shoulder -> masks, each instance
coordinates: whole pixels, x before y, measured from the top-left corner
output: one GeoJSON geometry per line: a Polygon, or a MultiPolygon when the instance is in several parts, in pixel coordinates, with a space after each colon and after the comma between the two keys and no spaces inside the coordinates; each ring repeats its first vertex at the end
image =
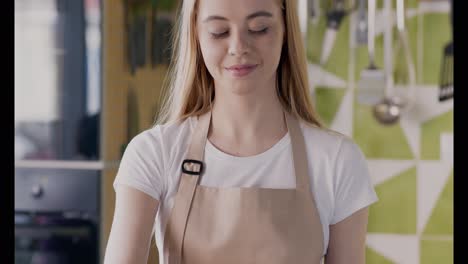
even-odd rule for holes
{"type": "Polygon", "coordinates": [[[185,138],[187,134],[190,134],[193,128],[197,121],[196,117],[188,117],[188,118],[181,120],[176,121],[172,121],[162,124],[154,126],[153,128],[156,129],[156,133],[159,133],[162,139],[172,141],[176,140],[180,140],[181,138],[185,138]]]}
{"type": "Polygon", "coordinates": [[[364,167],[367,163],[364,154],[356,142],[351,137],[333,130],[322,128],[306,123],[301,123],[303,133],[307,150],[311,155],[310,159],[334,166],[335,170],[346,169],[350,167],[364,167]]]}
{"type": "Polygon", "coordinates": [[[338,186],[350,186],[354,182],[357,184],[369,182],[369,174],[366,157],[356,142],[350,137],[336,131],[304,124],[304,133],[306,148],[311,152],[312,159],[315,163],[315,166],[328,166],[329,172],[332,172],[331,176],[334,188],[341,188],[338,186]]]}
{"type": "Polygon", "coordinates": [[[337,131],[332,130],[327,128],[323,128],[301,121],[301,127],[304,137],[305,142],[308,148],[314,149],[323,153],[328,153],[337,155],[344,149],[348,150],[353,149],[355,150],[359,148],[352,138],[348,136],[337,131]]]}
{"type": "Polygon", "coordinates": [[[178,140],[182,137],[191,132],[191,128],[192,124],[191,117],[181,121],[172,121],[167,123],[154,125],[150,128],[143,131],[138,134],[131,140],[131,144],[139,146],[145,148],[158,143],[162,143],[165,145],[171,145],[168,143],[173,143],[178,140]]]}
{"type": "Polygon", "coordinates": [[[168,184],[167,173],[168,169],[171,165],[174,150],[180,150],[178,141],[186,138],[183,134],[189,133],[190,129],[188,121],[184,120],[185,121],[168,123],[154,126],[141,132],[131,139],[126,148],[120,163],[118,172],[114,182],[114,186],[119,183],[124,183],[148,194],[158,200],[161,200],[162,196],[166,194],[168,184]]]}
{"type": "Polygon", "coordinates": [[[148,160],[153,159],[161,155],[165,157],[170,156],[170,153],[186,139],[188,134],[191,132],[191,117],[181,121],[175,121],[163,124],[157,124],[148,129],[144,130],[131,139],[131,140],[127,146],[124,156],[132,156],[136,155],[139,158],[148,160]]]}

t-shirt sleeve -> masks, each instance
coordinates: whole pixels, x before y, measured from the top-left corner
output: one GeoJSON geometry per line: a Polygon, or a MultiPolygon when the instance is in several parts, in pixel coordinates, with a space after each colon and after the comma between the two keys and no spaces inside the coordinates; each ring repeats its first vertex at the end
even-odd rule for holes
{"type": "Polygon", "coordinates": [[[358,145],[348,138],[344,137],[338,151],[335,165],[334,182],[334,190],[335,198],[333,216],[330,224],[335,224],[351,215],[357,211],[378,201],[370,176],[365,157],[358,145]]]}
{"type": "Polygon", "coordinates": [[[161,196],[164,192],[165,188],[164,173],[164,160],[162,148],[162,143],[154,132],[158,132],[158,126],[152,131],[144,131],[136,136],[130,141],[125,150],[120,163],[118,171],[113,184],[114,190],[117,191],[116,185],[123,184],[132,187],[149,195],[159,201],[161,201],[161,196]]]}

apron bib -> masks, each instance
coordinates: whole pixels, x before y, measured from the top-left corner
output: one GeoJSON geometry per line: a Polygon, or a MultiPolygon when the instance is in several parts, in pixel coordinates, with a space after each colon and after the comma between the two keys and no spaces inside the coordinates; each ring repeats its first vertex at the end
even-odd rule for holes
{"type": "Polygon", "coordinates": [[[199,117],[197,126],[193,132],[188,152],[182,166],[182,172],[172,211],[167,224],[164,239],[164,253],[168,255],[169,264],[231,264],[248,263],[267,264],[306,263],[321,263],[323,251],[323,238],[322,227],[314,199],[311,192],[304,139],[297,119],[288,113],[284,113],[291,140],[297,189],[241,188],[218,188],[199,185],[199,176],[204,173],[205,165],[203,161],[204,151],[211,119],[211,110],[199,117]]]}

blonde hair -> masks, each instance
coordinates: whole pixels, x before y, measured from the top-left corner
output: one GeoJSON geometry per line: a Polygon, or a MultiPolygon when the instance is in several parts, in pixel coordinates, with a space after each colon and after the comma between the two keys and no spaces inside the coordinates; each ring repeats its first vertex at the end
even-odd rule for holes
{"type": "MultiPolygon", "coordinates": [[[[171,64],[163,88],[165,94],[162,107],[160,109],[156,123],[159,124],[168,122],[185,120],[187,117],[201,115],[211,110],[211,105],[214,98],[214,82],[204,63],[196,34],[196,16],[197,0],[183,0],[180,8],[173,38],[173,50],[171,64]]],[[[283,46],[277,72],[277,94],[284,109],[288,112],[312,125],[323,127],[316,114],[312,103],[312,99],[309,91],[306,56],[299,25],[296,0],[283,0],[282,8],[285,25],[285,34],[286,40],[283,46]]]]}

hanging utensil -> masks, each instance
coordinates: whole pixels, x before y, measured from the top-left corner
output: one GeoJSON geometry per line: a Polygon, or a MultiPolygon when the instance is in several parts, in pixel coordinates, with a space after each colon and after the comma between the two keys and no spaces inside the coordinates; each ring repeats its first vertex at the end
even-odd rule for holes
{"type": "Polygon", "coordinates": [[[325,65],[333,48],[335,42],[336,36],[337,31],[338,31],[343,19],[348,13],[348,12],[345,8],[344,4],[344,0],[335,0],[332,9],[326,14],[327,20],[327,29],[326,29],[322,45],[322,49],[320,61],[320,65],[325,65]]]}
{"type": "Polygon", "coordinates": [[[135,38],[134,41],[134,45],[136,61],[136,66],[139,67],[143,67],[146,63],[146,59],[147,39],[147,35],[146,31],[147,25],[147,19],[146,15],[142,14],[141,15],[137,15],[135,19],[135,29],[133,37],[135,38]]]}
{"type": "Polygon", "coordinates": [[[373,112],[374,116],[379,122],[380,123],[386,125],[390,125],[395,123],[399,120],[401,112],[401,105],[397,102],[395,102],[393,98],[389,97],[385,97],[382,101],[373,107],[373,112]]]}
{"type": "MultiPolygon", "coordinates": [[[[404,0],[397,0],[397,25],[398,43],[397,50],[401,48],[404,53],[404,57],[406,65],[407,73],[407,80],[408,82],[406,86],[409,89],[403,89],[399,90],[395,88],[394,92],[393,97],[398,97],[396,100],[400,101],[403,108],[403,112],[410,110],[415,95],[416,81],[416,72],[413,58],[410,45],[409,40],[408,34],[405,28],[405,13],[404,0]]],[[[392,69],[396,68],[392,65],[392,69]]]]}
{"type": "Polygon", "coordinates": [[[375,59],[375,22],[376,4],[376,0],[368,0],[368,23],[367,21],[368,28],[367,35],[368,47],[369,61],[370,63],[368,67],[361,72],[360,81],[358,82],[357,97],[358,102],[362,104],[369,105],[374,105],[378,103],[385,94],[385,73],[380,69],[376,66],[375,59]]]}
{"type": "Polygon", "coordinates": [[[356,41],[358,45],[363,45],[367,44],[367,37],[368,25],[367,21],[366,4],[366,0],[358,0],[358,11],[357,16],[356,37],[356,41]]]}
{"type": "Polygon", "coordinates": [[[133,18],[131,10],[131,5],[130,1],[126,0],[124,0],[124,18],[126,43],[125,47],[126,47],[127,62],[129,67],[130,73],[133,75],[135,72],[136,67],[135,52],[134,45],[135,47],[134,41],[133,34],[134,36],[133,30],[134,32],[133,18]]]}
{"type": "MultiPolygon", "coordinates": [[[[395,124],[399,119],[402,113],[410,109],[412,98],[414,98],[415,81],[415,67],[413,63],[412,57],[407,34],[404,25],[404,20],[405,12],[403,0],[397,0],[397,24],[399,44],[405,53],[405,63],[406,61],[409,80],[409,89],[404,93],[397,93],[392,89],[390,92],[390,88],[394,88],[392,82],[387,82],[386,86],[387,90],[385,95],[381,102],[375,105],[373,109],[374,116],[381,124],[388,125],[395,124]]],[[[392,64],[392,70],[394,67],[392,64]]]]}
{"type": "Polygon", "coordinates": [[[453,98],[453,42],[449,42],[444,48],[443,60],[442,65],[439,90],[439,94],[438,98],[440,102],[448,100],[453,98]]]}
{"type": "Polygon", "coordinates": [[[157,65],[162,64],[169,65],[170,61],[171,53],[171,44],[170,46],[171,41],[170,37],[171,37],[172,22],[169,17],[160,16],[153,21],[153,32],[152,36],[153,40],[152,53],[152,63],[154,68],[157,65]]]}
{"type": "Polygon", "coordinates": [[[125,109],[126,121],[127,122],[126,127],[126,137],[125,141],[121,146],[121,156],[123,155],[128,144],[140,131],[139,122],[140,117],[139,112],[138,105],[138,97],[136,87],[130,82],[127,90],[127,94],[124,98],[126,101],[125,109]]]}
{"type": "Polygon", "coordinates": [[[157,9],[157,1],[155,0],[151,0],[151,14],[150,18],[151,24],[150,45],[151,51],[150,49],[151,62],[151,66],[155,68],[155,62],[158,55],[156,53],[155,47],[157,44],[157,37],[156,39],[157,34],[155,33],[157,29],[156,25],[157,23],[157,18],[158,14],[157,9]]]}
{"type": "Polygon", "coordinates": [[[308,13],[308,17],[312,19],[316,17],[317,15],[317,11],[314,5],[316,0],[306,0],[308,1],[307,6],[308,13]]]}
{"type": "Polygon", "coordinates": [[[309,18],[311,18],[311,21],[314,26],[316,26],[318,25],[321,14],[320,0],[308,0],[308,4],[309,18]]]}
{"type": "Polygon", "coordinates": [[[147,12],[149,5],[148,0],[124,0],[125,16],[125,22],[127,42],[126,49],[127,47],[127,56],[128,62],[130,69],[131,74],[133,75],[138,67],[143,67],[146,63],[147,34],[146,32],[148,22],[147,21],[147,12]]]}
{"type": "MultiPolygon", "coordinates": [[[[438,98],[440,102],[448,100],[453,98],[453,40],[447,44],[446,44],[443,50],[443,55],[441,69],[440,77],[439,92],[438,98]]],[[[453,31],[453,0],[450,0],[450,17],[451,27],[453,31]]]]}
{"type": "Polygon", "coordinates": [[[321,15],[320,2],[320,0],[307,0],[307,8],[308,12],[307,13],[308,17],[314,26],[317,26],[321,15]]]}

